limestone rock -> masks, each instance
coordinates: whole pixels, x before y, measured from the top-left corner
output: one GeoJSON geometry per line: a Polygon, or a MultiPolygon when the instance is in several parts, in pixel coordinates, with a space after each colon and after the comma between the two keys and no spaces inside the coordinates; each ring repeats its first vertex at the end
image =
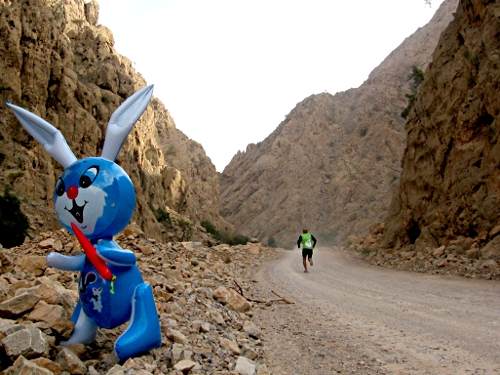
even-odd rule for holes
{"type": "Polygon", "coordinates": [[[15,332],[25,329],[26,329],[25,325],[21,324],[16,324],[16,320],[1,319],[0,326],[0,340],[15,332]]]}
{"type": "Polygon", "coordinates": [[[49,284],[49,279],[45,278],[41,278],[43,281],[43,283],[33,288],[28,289],[34,292],[35,295],[40,296],[41,300],[49,304],[55,305],[60,304],[68,308],[72,308],[74,304],[76,299],[72,301],[72,296],[70,292],[63,288],[58,288],[57,285],[53,285],[49,284]]]}
{"type": "Polygon", "coordinates": [[[221,326],[225,326],[225,321],[223,317],[220,313],[220,312],[214,309],[208,311],[208,314],[210,318],[211,318],[213,322],[218,324],[221,326]]]}
{"type": "Polygon", "coordinates": [[[167,331],[167,337],[175,343],[181,344],[184,345],[188,345],[188,340],[184,334],[183,334],[179,331],[172,329],[171,329],[167,331]]]}
{"type": "Polygon", "coordinates": [[[241,350],[241,355],[251,360],[256,360],[258,357],[259,356],[257,352],[247,344],[244,344],[241,350]]]}
{"type": "Polygon", "coordinates": [[[3,274],[8,272],[10,267],[12,264],[11,260],[10,259],[5,253],[2,249],[1,243],[0,245],[0,272],[3,274]]]}
{"type": "Polygon", "coordinates": [[[213,355],[211,346],[206,343],[198,347],[193,348],[193,351],[195,355],[199,355],[200,356],[203,358],[211,358],[213,355]]]}
{"type": "Polygon", "coordinates": [[[28,293],[23,293],[0,303],[0,317],[5,318],[9,318],[16,317],[32,309],[37,303],[40,299],[39,296],[28,293]]]}
{"type": "Polygon", "coordinates": [[[262,334],[260,330],[255,324],[254,322],[247,320],[249,321],[245,321],[245,323],[243,327],[244,332],[245,332],[251,337],[255,339],[257,339],[261,338],[261,334],[262,334]]]}
{"type": "Polygon", "coordinates": [[[182,360],[187,359],[192,359],[190,355],[189,356],[188,351],[185,345],[173,342],[175,343],[172,346],[171,354],[171,358],[173,363],[177,363],[182,360]]]}
{"type": "Polygon", "coordinates": [[[23,268],[24,268],[32,272],[36,275],[39,276],[43,274],[48,266],[46,262],[45,257],[41,256],[30,256],[32,257],[28,257],[20,259],[18,264],[23,268]]]}
{"type": "Polygon", "coordinates": [[[30,329],[23,329],[15,332],[2,339],[1,343],[5,350],[7,355],[13,360],[17,359],[18,357],[22,356],[28,359],[32,358],[36,358],[47,354],[49,348],[49,344],[47,340],[43,335],[40,329],[36,328],[32,328],[30,329]]]}
{"type": "Polygon", "coordinates": [[[40,357],[35,359],[31,360],[31,362],[37,365],[50,371],[55,375],[57,375],[61,374],[62,370],[62,369],[61,365],[53,361],[43,357],[40,357]]]}
{"type": "Polygon", "coordinates": [[[72,374],[77,374],[81,375],[86,374],[87,369],[83,362],[79,358],[77,355],[67,348],[63,348],[58,354],[55,361],[62,367],[63,371],[66,371],[72,374]]]}
{"type": "Polygon", "coordinates": [[[59,374],[56,372],[54,372],[48,369],[43,366],[39,366],[35,360],[31,361],[22,356],[21,356],[16,359],[14,363],[5,373],[7,375],[27,374],[34,375],[48,375],[59,374]]]}
{"type": "Polygon", "coordinates": [[[123,369],[131,371],[129,370],[133,370],[142,375],[150,374],[155,371],[155,366],[146,359],[148,358],[130,358],[122,365],[123,369]]]}
{"type": "Polygon", "coordinates": [[[186,373],[188,372],[195,367],[196,363],[190,360],[182,360],[174,365],[174,369],[183,372],[181,373],[186,373]]]}
{"type": "Polygon", "coordinates": [[[219,340],[223,348],[227,351],[234,355],[240,356],[241,351],[237,343],[229,339],[222,337],[218,339],[219,340]]]}
{"type": "Polygon", "coordinates": [[[213,292],[213,298],[234,311],[243,312],[250,310],[251,306],[249,302],[243,297],[234,290],[233,289],[222,286],[218,288],[213,292]]]}
{"type": "Polygon", "coordinates": [[[74,323],[69,320],[67,313],[62,306],[56,305],[52,305],[44,303],[39,303],[27,316],[27,318],[33,321],[40,321],[44,322],[59,335],[68,339],[74,327],[74,323]]]}
{"type": "Polygon", "coordinates": [[[236,370],[238,374],[243,375],[255,375],[256,373],[257,367],[256,363],[245,357],[241,356],[240,356],[237,361],[235,370],[236,370]]]}

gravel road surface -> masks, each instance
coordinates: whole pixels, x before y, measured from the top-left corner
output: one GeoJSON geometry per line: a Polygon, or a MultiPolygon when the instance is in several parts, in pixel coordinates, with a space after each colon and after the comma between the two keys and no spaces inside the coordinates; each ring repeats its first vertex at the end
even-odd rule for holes
{"type": "Polygon", "coordinates": [[[270,306],[261,305],[255,311],[255,320],[260,326],[263,333],[266,347],[264,362],[274,375],[339,374],[500,374],[500,282],[406,272],[374,266],[353,258],[347,253],[337,249],[316,248],[314,252],[314,266],[309,268],[309,273],[303,273],[301,250],[287,251],[283,258],[265,264],[257,271],[252,289],[253,299],[278,299],[271,290],[296,303],[275,302],[270,306]]]}

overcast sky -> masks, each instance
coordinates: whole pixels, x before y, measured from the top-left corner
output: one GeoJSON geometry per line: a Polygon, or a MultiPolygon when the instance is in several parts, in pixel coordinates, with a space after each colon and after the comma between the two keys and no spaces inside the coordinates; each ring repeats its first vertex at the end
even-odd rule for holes
{"type": "Polygon", "coordinates": [[[151,84],[155,85],[154,95],[162,101],[174,119],[177,128],[190,138],[200,143],[220,173],[238,151],[245,151],[248,144],[260,142],[273,132],[295,105],[310,95],[327,91],[331,94],[360,86],[368,77],[369,73],[407,37],[429,21],[443,0],[433,0],[431,9],[421,0],[156,0],[98,0],[100,8],[99,22],[113,31],[116,52],[129,58],[137,71],[151,84]]]}

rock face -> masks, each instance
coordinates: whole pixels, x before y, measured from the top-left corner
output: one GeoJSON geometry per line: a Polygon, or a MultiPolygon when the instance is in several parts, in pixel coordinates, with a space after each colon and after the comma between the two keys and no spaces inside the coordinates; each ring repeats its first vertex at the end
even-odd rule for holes
{"type": "Polygon", "coordinates": [[[424,252],[444,246],[448,249],[454,245],[453,254],[467,254],[474,259],[489,259],[498,261],[500,256],[498,235],[500,220],[500,126],[498,119],[500,108],[497,89],[500,84],[500,21],[500,3],[484,1],[461,1],[454,20],[442,35],[434,54],[433,63],[426,72],[414,110],[410,115],[407,127],[408,145],[403,157],[401,181],[395,193],[385,225],[382,247],[424,252]]]}
{"type": "MultiPolygon", "coordinates": [[[[112,32],[98,23],[98,3],[94,1],[87,3],[68,0],[44,1],[0,1],[0,50],[2,57],[0,64],[0,101],[4,103],[8,100],[37,114],[61,130],[72,150],[78,158],[100,155],[107,123],[114,110],[133,93],[147,84],[133,68],[130,60],[116,53],[112,32]]],[[[172,237],[188,237],[197,234],[199,220],[208,220],[221,229],[230,227],[218,214],[218,177],[214,167],[201,145],[189,139],[177,129],[169,113],[160,101],[154,98],[132,131],[119,154],[117,161],[130,175],[137,192],[137,207],[134,219],[149,237],[166,240],[172,237]],[[184,229],[179,231],[175,223],[184,222],[184,229]]],[[[60,228],[52,208],[52,198],[55,184],[62,170],[37,142],[32,139],[5,105],[0,105],[0,189],[11,187],[14,193],[25,202],[22,208],[30,218],[33,233],[60,228]]]]}
{"type": "Polygon", "coordinates": [[[282,246],[291,247],[305,225],[324,244],[340,242],[352,234],[367,234],[371,224],[385,219],[393,191],[398,183],[401,170],[401,159],[405,146],[406,134],[401,113],[408,103],[405,95],[410,92],[408,77],[414,64],[422,70],[429,64],[441,33],[452,19],[458,0],[448,0],[443,3],[429,23],[409,37],[378,66],[361,87],[332,95],[325,93],[310,96],[297,105],[272,134],[261,143],[249,145],[246,152],[238,153],[220,175],[221,203],[221,215],[234,225],[237,232],[258,238],[265,243],[272,237],[282,246]]]}

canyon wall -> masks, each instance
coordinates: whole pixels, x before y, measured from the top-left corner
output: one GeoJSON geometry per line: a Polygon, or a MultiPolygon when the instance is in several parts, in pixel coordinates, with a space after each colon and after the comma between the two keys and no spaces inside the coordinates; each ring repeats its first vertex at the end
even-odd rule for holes
{"type": "Polygon", "coordinates": [[[498,258],[500,239],[497,235],[500,231],[500,125],[498,121],[500,106],[498,91],[500,83],[500,4],[493,1],[477,1],[461,1],[454,20],[442,35],[433,57],[433,62],[425,73],[425,79],[406,127],[408,133],[407,146],[402,163],[401,181],[396,190],[385,224],[382,247],[389,249],[412,249],[422,252],[443,246],[453,245],[453,251],[460,255],[468,252],[470,257],[498,258]]]}
{"type": "Polygon", "coordinates": [[[413,65],[423,70],[430,63],[441,33],[452,20],[458,1],[448,0],[443,3],[429,23],[404,40],[370,75],[360,87],[335,94],[323,93],[310,96],[297,105],[268,137],[258,144],[250,144],[245,151],[236,154],[220,176],[221,202],[221,214],[234,225],[238,232],[258,238],[266,244],[272,238],[281,246],[292,247],[304,227],[308,228],[323,245],[340,243],[352,235],[367,235],[371,224],[385,220],[394,188],[398,186],[401,170],[401,160],[406,144],[405,120],[400,115],[408,104],[406,95],[411,92],[409,78],[413,65]]]}
{"type": "MultiPolygon", "coordinates": [[[[147,84],[144,78],[134,69],[130,60],[115,51],[112,31],[98,23],[99,4],[95,0],[85,5],[83,1],[65,0],[0,0],[0,103],[10,101],[42,117],[60,130],[77,158],[100,155],[109,118],[116,108],[133,93],[147,84]]],[[[116,160],[130,175],[137,193],[137,207],[133,219],[149,237],[161,240],[194,238],[204,232],[198,223],[202,220],[208,220],[221,229],[232,228],[219,214],[219,190],[216,170],[200,144],[191,140],[177,129],[169,112],[157,98],[154,98],[128,137],[116,160]]],[[[60,228],[52,207],[54,186],[63,169],[22,127],[6,105],[0,104],[0,188],[9,187],[23,202],[23,209],[30,218],[32,233],[60,228]]]]}

